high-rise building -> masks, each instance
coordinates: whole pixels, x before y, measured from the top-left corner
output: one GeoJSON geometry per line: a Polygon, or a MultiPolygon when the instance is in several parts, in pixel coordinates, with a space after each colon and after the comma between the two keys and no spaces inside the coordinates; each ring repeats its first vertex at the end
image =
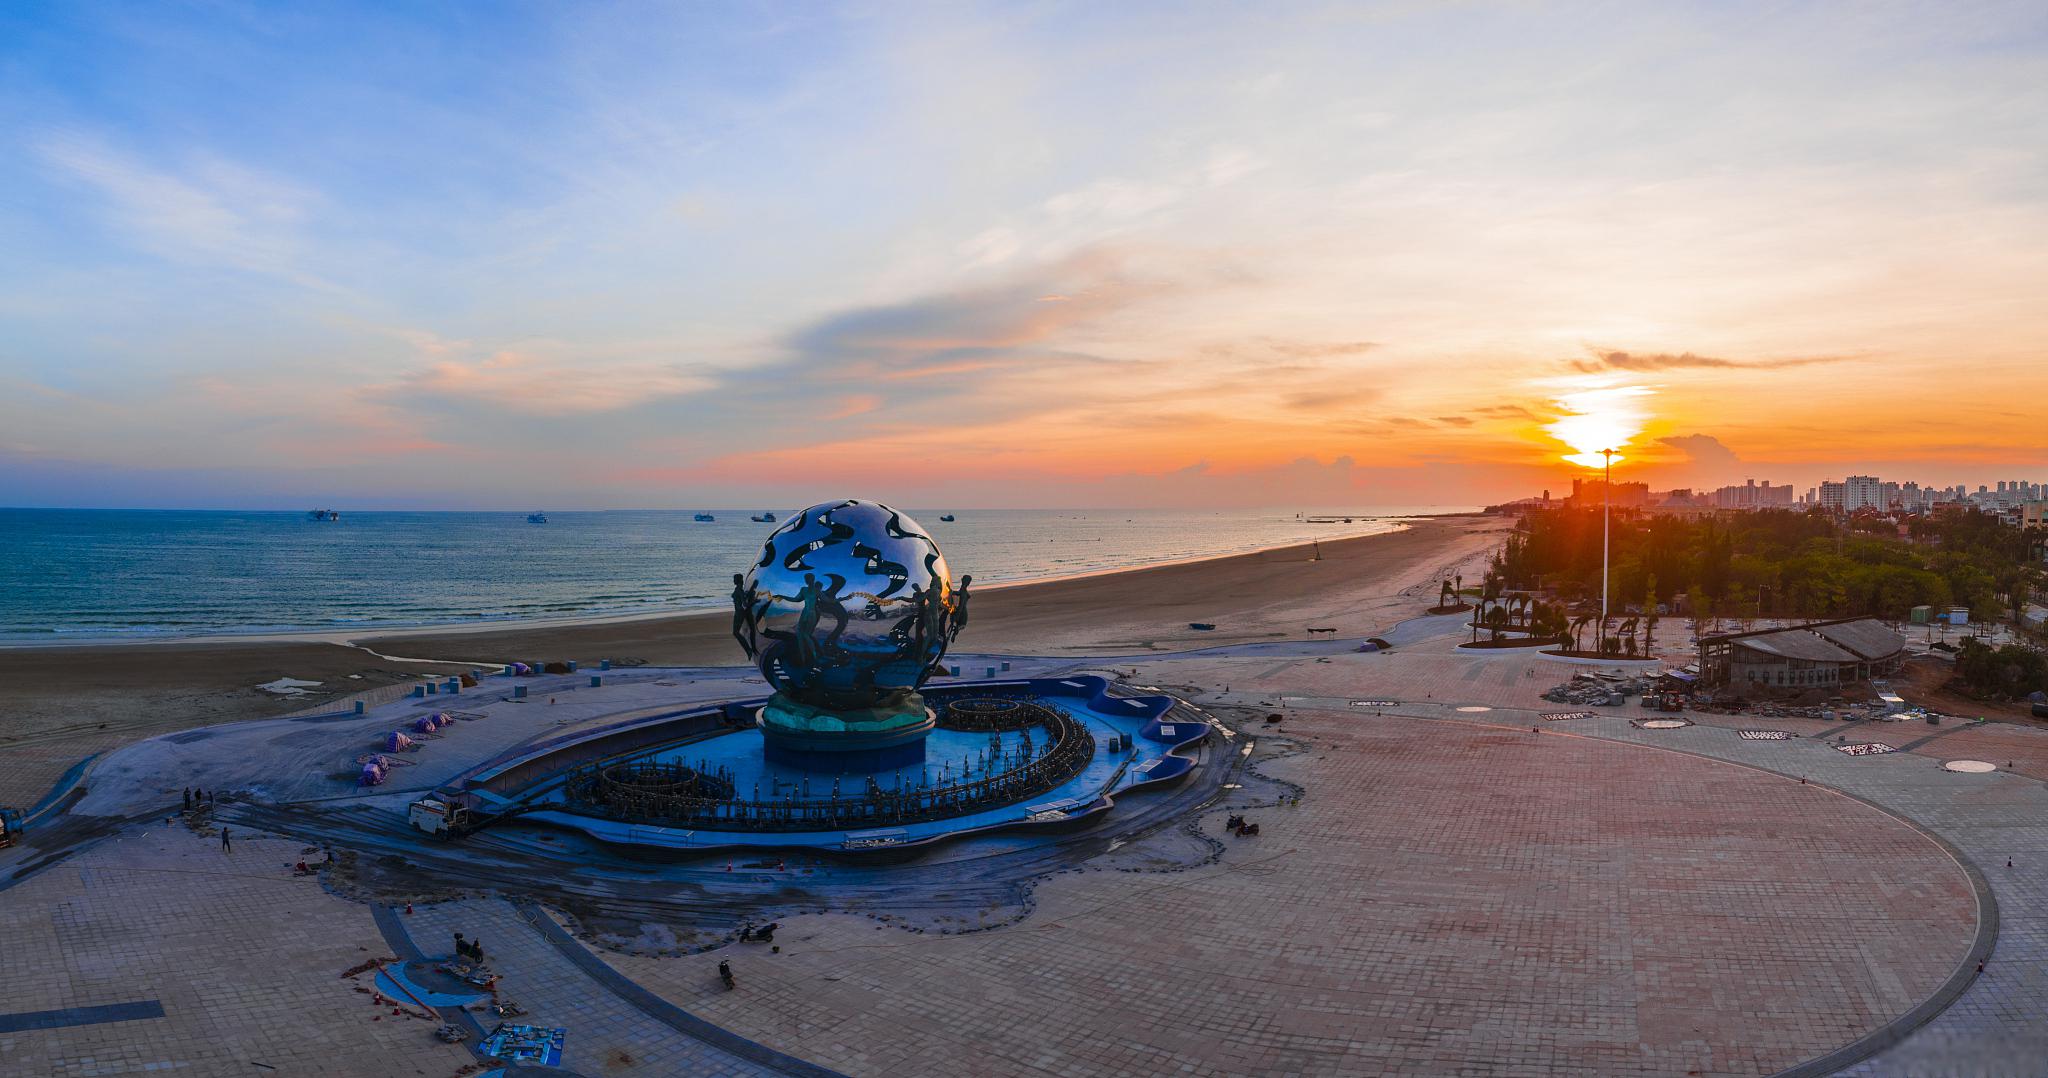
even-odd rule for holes
{"type": "Polygon", "coordinates": [[[1846,497],[1846,484],[1830,481],[1824,481],[1819,484],[1817,504],[1824,510],[1832,512],[1844,512],[1846,497]]]}
{"type": "Polygon", "coordinates": [[[1851,476],[1845,478],[1842,511],[1852,513],[1865,508],[1880,510],[1886,509],[1882,483],[1877,476],[1851,476]]]}
{"type": "MultiPolygon", "coordinates": [[[[1641,507],[1648,502],[1649,489],[1646,482],[1618,482],[1613,484],[1611,505],[1617,508],[1628,507],[1641,507]]],[[[1605,504],[1605,481],[1600,479],[1586,480],[1574,478],[1573,483],[1572,503],[1574,507],[1596,507],[1605,504]]]]}
{"type": "Polygon", "coordinates": [[[1793,487],[1789,484],[1774,487],[1767,481],[1761,484],[1754,480],[1747,480],[1743,486],[1725,486],[1715,491],[1713,503],[1717,508],[1734,509],[1754,509],[1789,506],[1793,504],[1793,487]]]}

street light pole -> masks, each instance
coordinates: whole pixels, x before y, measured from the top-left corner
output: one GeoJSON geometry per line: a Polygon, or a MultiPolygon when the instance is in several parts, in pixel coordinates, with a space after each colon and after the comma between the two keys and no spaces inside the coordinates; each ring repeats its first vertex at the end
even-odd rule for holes
{"type": "Polygon", "coordinates": [[[1601,619],[1597,651],[1601,654],[1605,653],[1605,637],[1609,616],[1609,553],[1611,509],[1611,466],[1614,449],[1601,449],[1604,461],[1603,498],[1603,551],[1601,619]]]}

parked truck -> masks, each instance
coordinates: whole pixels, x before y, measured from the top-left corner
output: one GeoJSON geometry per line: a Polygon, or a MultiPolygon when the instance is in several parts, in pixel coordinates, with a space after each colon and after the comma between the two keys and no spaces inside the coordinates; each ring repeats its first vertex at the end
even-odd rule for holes
{"type": "Polygon", "coordinates": [[[476,813],[456,797],[439,791],[410,804],[407,820],[415,830],[444,839],[458,837],[472,829],[478,821],[476,813]]]}

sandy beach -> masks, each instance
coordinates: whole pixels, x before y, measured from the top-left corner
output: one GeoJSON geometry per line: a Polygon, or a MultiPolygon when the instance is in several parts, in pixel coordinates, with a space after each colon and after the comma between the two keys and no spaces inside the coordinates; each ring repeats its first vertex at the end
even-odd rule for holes
{"type": "MultiPolygon", "coordinates": [[[[40,796],[79,758],[145,737],[198,726],[294,713],[471,663],[538,658],[729,666],[741,662],[727,614],[715,613],[471,630],[435,630],[356,638],[299,636],[183,642],[0,649],[0,804],[24,805],[40,796]],[[283,677],[321,683],[300,697],[281,697],[257,688],[283,677]]],[[[970,627],[955,646],[955,654],[1103,654],[1180,651],[1229,643],[1303,637],[1311,626],[1363,637],[1429,606],[1438,576],[1460,565],[1466,574],[1497,545],[1508,521],[1479,515],[1421,519],[1399,532],[1322,543],[1318,561],[1310,547],[1286,547],[1230,557],[974,591],[970,627]],[[1215,631],[1192,630],[1189,622],[1214,623],[1215,631]]]]}

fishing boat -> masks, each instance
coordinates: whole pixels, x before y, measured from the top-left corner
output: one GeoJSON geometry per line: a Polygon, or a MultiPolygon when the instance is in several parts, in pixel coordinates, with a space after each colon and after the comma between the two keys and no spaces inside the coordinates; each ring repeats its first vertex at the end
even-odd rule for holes
{"type": "Polygon", "coordinates": [[[777,518],[772,511],[767,511],[762,513],[750,516],[750,520],[754,522],[776,522],[777,518]]]}
{"type": "Polygon", "coordinates": [[[526,522],[533,524],[544,524],[549,521],[545,513],[540,511],[536,511],[526,515],[526,522]]]}
{"type": "Polygon", "coordinates": [[[325,509],[315,509],[308,512],[308,519],[316,521],[338,521],[341,516],[340,511],[325,509]]]}
{"type": "Polygon", "coordinates": [[[944,514],[939,519],[943,522],[953,522],[957,518],[952,514],[944,514]]]}
{"type": "Polygon", "coordinates": [[[713,514],[700,512],[694,515],[693,520],[697,522],[712,522],[716,519],[713,514]]]}

